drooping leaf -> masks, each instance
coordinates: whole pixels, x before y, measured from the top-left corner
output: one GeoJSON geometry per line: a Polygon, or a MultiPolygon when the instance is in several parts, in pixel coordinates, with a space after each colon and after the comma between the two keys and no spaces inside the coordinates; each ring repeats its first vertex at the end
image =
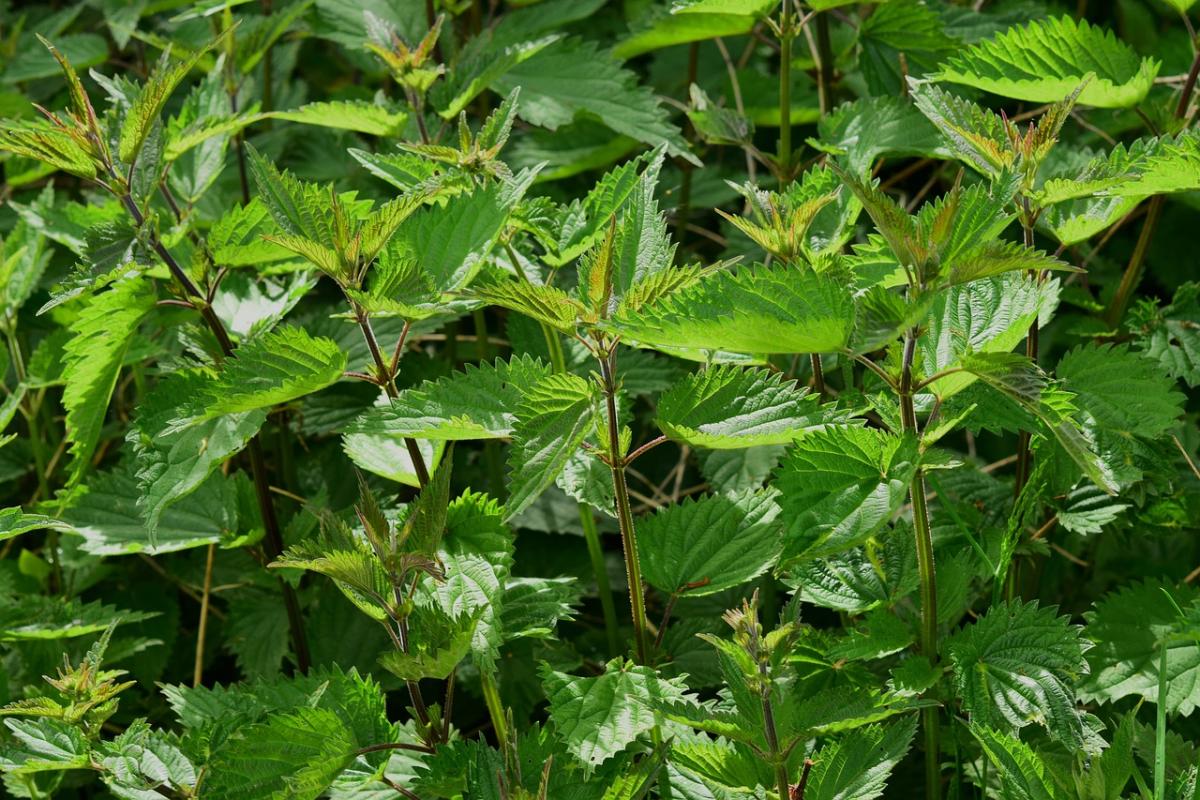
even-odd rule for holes
{"type": "Polygon", "coordinates": [[[1004,788],[1017,800],[1066,800],[1067,795],[1059,788],[1044,760],[1027,744],[1007,733],[980,725],[971,725],[970,730],[983,749],[985,756],[998,771],[1004,788]]]}
{"type": "Polygon", "coordinates": [[[239,347],[233,356],[225,362],[216,378],[205,385],[190,407],[190,414],[177,418],[175,428],[181,429],[229,414],[241,414],[289,402],[328,387],[342,378],[346,365],[346,355],[334,341],[322,338],[314,338],[300,327],[282,326],[239,347]]]}
{"type": "Polygon", "coordinates": [[[506,518],[510,519],[523,511],[553,482],[568,460],[581,445],[592,425],[596,392],[594,385],[582,378],[569,374],[555,374],[542,379],[529,390],[517,411],[513,432],[513,444],[509,456],[509,498],[506,504],[506,518]]]}
{"type": "Polygon", "coordinates": [[[309,103],[290,111],[274,111],[269,113],[270,117],[303,124],[355,131],[381,137],[392,136],[402,131],[408,115],[401,111],[395,111],[373,102],[343,100],[309,103]]]}
{"type": "Polygon", "coordinates": [[[804,794],[812,800],[872,800],[882,794],[892,771],[906,754],[916,729],[916,716],[908,720],[884,725],[873,725],[850,734],[835,742],[824,746],[818,752],[804,794]]]}

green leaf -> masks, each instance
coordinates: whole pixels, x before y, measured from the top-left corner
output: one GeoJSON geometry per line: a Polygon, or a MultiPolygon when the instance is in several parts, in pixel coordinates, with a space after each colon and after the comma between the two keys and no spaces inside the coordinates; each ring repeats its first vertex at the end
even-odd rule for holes
{"type": "Polygon", "coordinates": [[[690,2],[675,2],[667,13],[653,9],[635,23],[633,32],[614,47],[613,55],[621,59],[628,59],[647,52],[675,45],[721,37],[736,36],[748,33],[758,21],[777,5],[776,0],[694,0],[690,2]]]}
{"type": "Polygon", "coordinates": [[[607,664],[604,674],[597,677],[577,677],[555,671],[545,664],[541,669],[542,683],[549,701],[549,715],[569,752],[590,768],[599,766],[655,727],[657,716],[653,708],[682,697],[680,682],[661,680],[653,669],[625,664],[615,658],[607,664]]]}
{"type": "Polygon", "coordinates": [[[403,252],[416,259],[439,291],[455,291],[468,284],[480,270],[516,199],[501,184],[493,182],[468,193],[459,194],[428,206],[416,212],[401,225],[396,237],[396,244],[403,252]]]}
{"type": "Polygon", "coordinates": [[[152,728],[143,720],[135,720],[128,728],[110,741],[101,743],[100,763],[109,774],[106,779],[120,797],[155,797],[160,789],[187,792],[194,788],[196,781],[196,769],[178,746],[172,742],[172,735],[152,728]]]}
{"type": "Polygon", "coordinates": [[[482,606],[469,613],[449,614],[437,606],[417,606],[409,617],[410,650],[406,653],[391,649],[379,657],[380,665],[401,679],[417,681],[429,678],[445,680],[471,650],[477,624],[484,611],[482,606]]]}
{"type": "Polygon", "coordinates": [[[951,152],[960,160],[970,165],[983,175],[994,176],[1013,165],[1015,152],[1003,119],[998,115],[966,99],[946,91],[927,81],[910,80],[911,92],[916,106],[934,125],[944,138],[951,152]]]}
{"type": "Polygon", "coordinates": [[[653,146],[665,144],[671,155],[699,163],[691,154],[679,130],[669,122],[666,110],[648,87],[639,86],[635,75],[591,42],[576,38],[570,38],[550,45],[493,82],[492,88],[503,95],[520,86],[521,102],[517,113],[527,122],[554,130],[583,116],[597,120],[614,131],[653,146]]]}
{"type": "Polygon", "coordinates": [[[154,617],[157,613],[122,610],[99,601],[85,602],[75,598],[68,600],[37,595],[0,598],[0,641],[60,640],[101,633],[112,624],[139,622],[154,617]]]}
{"type": "Polygon", "coordinates": [[[92,476],[83,495],[74,498],[71,505],[63,514],[63,521],[70,526],[69,532],[82,538],[81,550],[94,555],[111,556],[139,553],[155,554],[171,552],[219,542],[225,536],[238,532],[235,483],[216,474],[194,491],[165,508],[160,517],[153,541],[139,504],[142,493],[134,473],[128,465],[92,476]]]}
{"type": "Polygon", "coordinates": [[[886,787],[886,781],[895,767],[906,755],[916,728],[916,716],[908,720],[886,725],[873,725],[859,730],[821,748],[814,757],[815,765],[810,773],[805,792],[806,800],[873,800],[881,795],[886,787]]]}
{"type": "Polygon", "coordinates": [[[1069,748],[1081,748],[1084,743],[1084,730],[1072,688],[1088,669],[1080,627],[1070,625],[1068,618],[1057,616],[1055,607],[1041,607],[1035,602],[1008,601],[994,606],[982,617],[958,631],[945,645],[953,666],[957,690],[973,724],[1014,731],[1033,723],[1040,724],[1069,748]]]}
{"type": "Polygon", "coordinates": [[[731,365],[720,365],[700,372],[689,374],[662,395],[658,402],[656,423],[670,439],[694,446],[715,449],[734,449],[773,444],[789,444],[800,433],[846,421],[846,415],[838,412],[831,406],[822,406],[819,396],[811,394],[780,374],[763,369],[745,369],[731,365]]]}
{"type": "Polygon", "coordinates": [[[471,288],[471,296],[487,304],[497,305],[520,313],[564,333],[574,332],[578,320],[585,312],[584,306],[559,287],[534,284],[517,279],[500,279],[477,283],[471,288]]]}
{"type": "Polygon", "coordinates": [[[828,430],[808,433],[800,437],[777,471],[775,485],[780,492],[780,506],[788,526],[785,536],[784,563],[837,555],[861,543],[878,532],[901,506],[908,494],[909,484],[919,463],[916,440],[865,427],[836,427],[828,430]]]}
{"type": "Polygon", "coordinates": [[[1038,418],[1067,454],[1093,483],[1110,494],[1115,493],[1118,487],[1109,468],[1103,464],[1095,452],[1093,443],[1088,439],[1072,415],[1074,411],[1069,394],[1052,386],[1041,370],[1027,358],[1009,353],[966,354],[962,360],[963,369],[973,374],[990,387],[1004,395],[1038,418]]]}
{"type": "Polygon", "coordinates": [[[997,769],[1004,789],[1015,800],[1066,800],[1066,796],[1054,781],[1046,764],[1028,745],[1007,733],[979,725],[972,724],[969,729],[980,744],[986,756],[997,769]]]}
{"type": "Polygon", "coordinates": [[[1036,20],[1022,26],[1012,27],[994,37],[959,51],[943,64],[935,79],[970,86],[1006,97],[1033,102],[1057,102],[1073,92],[1089,75],[1093,76],[1077,99],[1081,104],[1104,108],[1122,108],[1136,105],[1146,96],[1158,72],[1159,62],[1152,58],[1141,59],[1132,48],[1118,40],[1113,33],[1066,16],[1036,20]]]}
{"type": "Polygon", "coordinates": [[[171,64],[169,49],[163,52],[161,59],[133,101],[122,124],[119,142],[119,157],[125,164],[133,164],[154,127],[159,121],[160,115],[171,95],[179,84],[207,53],[212,44],[192,52],[183,60],[171,64]]]}
{"type": "Polygon", "coordinates": [[[352,730],[332,711],[320,708],[299,708],[289,713],[271,716],[268,721],[242,729],[239,735],[226,741],[213,755],[207,767],[203,784],[203,797],[221,800],[247,797],[286,797],[298,800],[314,800],[324,794],[338,774],[354,760],[357,747],[375,742],[358,743],[352,730]]]}
{"type": "Polygon", "coordinates": [[[1168,584],[1154,579],[1135,583],[1102,598],[1086,616],[1085,634],[1096,646],[1087,652],[1092,674],[1080,686],[1080,696],[1091,701],[1110,703],[1132,696],[1159,703],[1159,660],[1163,641],[1167,642],[1167,711],[1172,714],[1190,715],[1200,703],[1200,640],[1197,636],[1197,610],[1200,606],[1200,591],[1186,584],[1168,584]],[[1185,616],[1180,618],[1179,608],[1185,609],[1185,616]]]}
{"type": "Polygon", "coordinates": [[[716,273],[636,310],[621,308],[611,324],[614,331],[645,346],[709,351],[718,350],[756,354],[836,352],[848,342],[853,320],[853,301],[846,285],[811,271],[781,266],[754,266],[716,273]]]}
{"type": "Polygon", "coordinates": [[[55,720],[45,719],[17,720],[7,718],[4,723],[16,740],[16,745],[0,751],[0,767],[4,772],[25,775],[39,772],[84,769],[90,765],[90,747],[80,727],[55,720]]]}
{"type": "Polygon", "coordinates": [[[711,594],[741,585],[764,573],[774,565],[782,549],[782,527],[775,492],[768,490],[746,490],[731,495],[712,495],[667,506],[653,514],[638,520],[635,526],[645,580],[656,588],[669,593],[685,593],[689,596],[711,594]]]}
{"type": "Polygon", "coordinates": [[[374,407],[355,420],[346,430],[351,433],[365,433],[428,439],[457,440],[505,438],[512,435],[518,407],[524,397],[538,382],[551,374],[550,368],[530,356],[518,356],[508,361],[498,360],[494,363],[468,364],[464,371],[403,391],[387,405],[374,407]]]}
{"type": "Polygon", "coordinates": [[[263,116],[309,125],[354,131],[381,137],[395,136],[403,131],[408,115],[402,111],[395,111],[377,103],[360,100],[341,100],[309,103],[292,110],[271,112],[263,116]]]}
{"type": "MultiPolygon", "coordinates": [[[[917,341],[923,370],[927,376],[959,367],[968,354],[1010,352],[1024,340],[1029,329],[1041,315],[1054,307],[1057,295],[1047,283],[1041,284],[1025,276],[1008,275],[985,279],[948,288],[934,297],[927,319],[928,330],[917,341]]],[[[928,386],[929,390],[944,400],[963,390],[977,379],[970,372],[958,372],[943,376],[928,386]]]]}
{"type": "Polygon", "coordinates": [[[513,432],[513,442],[509,457],[509,498],[506,504],[506,519],[511,519],[526,509],[556,478],[592,428],[597,389],[589,381],[571,374],[555,374],[542,379],[529,390],[517,411],[513,432]]]}
{"type": "Polygon", "coordinates": [[[1176,426],[1185,401],[1184,395],[1175,388],[1174,381],[1162,374],[1161,369],[1155,362],[1123,345],[1091,345],[1075,348],[1062,357],[1056,369],[1056,375],[1064,388],[1075,395],[1076,405],[1091,415],[1104,433],[1121,437],[1138,436],[1152,439],[1161,436],[1176,426]]]}
{"type": "Polygon", "coordinates": [[[152,287],[141,280],[127,280],[118,283],[109,290],[93,296],[71,325],[72,337],[65,346],[63,377],[66,385],[63,394],[63,404],[67,411],[66,428],[72,459],[70,483],[77,483],[89,468],[92,455],[99,441],[109,402],[125,357],[140,322],[154,307],[155,297],[152,287]]]}
{"type": "Polygon", "coordinates": [[[1151,299],[1143,299],[1131,311],[1131,329],[1134,334],[1136,347],[1164,367],[1171,376],[1184,381],[1190,387],[1200,386],[1200,283],[1188,282],[1177,289],[1170,304],[1160,307],[1151,299]]]}
{"type": "Polygon", "coordinates": [[[190,406],[190,414],[176,419],[173,430],[180,430],[228,414],[241,414],[292,401],[330,386],[342,378],[346,365],[346,355],[333,340],[322,338],[314,338],[301,327],[283,326],[242,345],[223,365],[217,377],[206,384],[190,406]]]}
{"type": "Polygon", "coordinates": [[[0,509],[0,541],[9,539],[28,532],[46,529],[51,529],[70,532],[73,528],[68,524],[55,518],[39,514],[26,514],[18,507],[0,509]]]}
{"type": "Polygon", "coordinates": [[[138,486],[141,492],[138,503],[146,521],[150,548],[157,545],[157,536],[163,514],[168,507],[194,491],[230,457],[240,451],[259,430],[266,418],[265,409],[225,415],[181,430],[170,430],[172,422],[194,402],[195,395],[207,388],[205,378],[197,373],[180,372],[166,378],[145,397],[136,422],[126,437],[136,453],[138,486]]]}
{"type": "Polygon", "coordinates": [[[881,156],[946,157],[948,153],[936,128],[909,103],[897,97],[870,97],[842,104],[817,122],[818,140],[810,140],[810,144],[825,152],[842,156],[850,171],[863,178],[869,175],[875,160],[881,156]]]}

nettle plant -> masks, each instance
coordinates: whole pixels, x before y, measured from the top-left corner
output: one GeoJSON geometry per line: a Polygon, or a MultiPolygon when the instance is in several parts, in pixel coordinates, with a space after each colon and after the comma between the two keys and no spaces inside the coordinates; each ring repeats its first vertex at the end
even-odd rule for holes
{"type": "Polygon", "coordinates": [[[1200,493],[1193,391],[1200,382],[1200,284],[1190,282],[1200,142],[1192,127],[1200,59],[1187,0],[1120,10],[1014,5],[770,0],[183,3],[164,1],[4,10],[3,70],[0,355],[0,617],[3,786],[12,797],[847,800],[913,796],[1010,800],[1173,800],[1200,797],[1200,592],[1195,587],[1200,493]]]}

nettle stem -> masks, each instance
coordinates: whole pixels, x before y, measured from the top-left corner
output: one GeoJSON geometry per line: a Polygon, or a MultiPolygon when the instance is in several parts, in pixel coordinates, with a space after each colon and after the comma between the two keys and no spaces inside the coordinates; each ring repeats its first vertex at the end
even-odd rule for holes
{"type": "MultiPolygon", "coordinates": [[[[936,576],[933,544],[923,471],[918,468],[913,477],[910,489],[919,577],[921,610],[920,649],[933,665],[938,662],[938,633],[936,576]]],[[[940,736],[938,712],[936,708],[926,708],[921,711],[925,742],[926,796],[929,800],[939,800],[941,793],[940,768],[940,736]]],[[[902,423],[904,431],[914,436],[919,436],[914,401],[914,388],[912,371],[918,334],[914,327],[906,333],[899,390],[902,423]]]]}
{"type": "Polygon", "coordinates": [[[792,172],[791,167],[792,148],[791,139],[791,70],[793,30],[792,25],[791,0],[783,0],[779,25],[780,37],[779,96],[780,130],[777,159],[779,172],[779,184],[782,191],[790,181],[792,172]]]}
{"type": "MultiPolygon", "coordinates": [[[[579,502],[577,508],[596,584],[605,625],[607,641],[610,655],[616,655],[620,650],[620,637],[615,602],[606,566],[600,537],[593,510],[585,502],[579,502]]],[[[540,323],[554,373],[564,374],[568,371],[560,333],[545,323],[540,323]]],[[[510,241],[505,241],[504,246],[513,268],[520,280],[528,282],[528,278],[510,241]]]]}
{"type": "MultiPolygon", "coordinates": [[[[271,495],[260,434],[256,432],[247,445],[256,498],[264,526],[263,546],[269,559],[276,560],[284,552],[282,534],[271,495]]],[[[152,249],[159,255],[174,279],[198,310],[220,347],[222,360],[234,355],[234,346],[223,323],[212,308],[205,295],[186,273],[154,231],[147,231],[152,249]]],[[[295,590],[282,577],[278,577],[289,625],[290,634],[297,661],[297,669],[306,674],[312,664],[300,606],[295,590]]],[[[145,226],[145,218],[129,193],[120,195],[120,200],[139,229],[145,226]]]]}
{"type": "MultiPolygon", "coordinates": [[[[378,380],[390,398],[397,398],[399,393],[395,383],[396,372],[393,366],[399,359],[394,356],[391,363],[384,358],[368,314],[365,309],[352,301],[351,305],[375,365],[378,380]]],[[[430,481],[429,471],[415,439],[405,437],[404,442],[418,480],[419,487],[424,488],[430,481]]]]}
{"type": "MultiPolygon", "coordinates": [[[[1031,465],[1031,434],[1027,431],[1021,431],[1019,435],[1016,471],[1014,487],[1014,496],[1019,497],[1029,477],[1031,465]]],[[[1024,247],[1032,249],[1034,245],[1034,225],[1036,219],[1027,197],[1022,199],[1021,221],[1023,230],[1024,247]]],[[[1034,364],[1038,363],[1040,331],[1040,321],[1035,318],[1030,326],[1026,339],[1026,355],[1034,364]]],[[[1031,273],[1039,283],[1044,278],[1044,273],[1037,271],[1031,273]]]]}
{"type": "Polygon", "coordinates": [[[614,488],[615,504],[622,541],[635,639],[635,650],[638,663],[643,665],[648,664],[647,625],[639,557],[637,550],[635,529],[626,480],[624,454],[621,449],[619,423],[616,398],[617,386],[615,375],[617,346],[614,341],[607,352],[601,352],[599,360],[607,414],[607,421],[609,460],[614,488]]]}

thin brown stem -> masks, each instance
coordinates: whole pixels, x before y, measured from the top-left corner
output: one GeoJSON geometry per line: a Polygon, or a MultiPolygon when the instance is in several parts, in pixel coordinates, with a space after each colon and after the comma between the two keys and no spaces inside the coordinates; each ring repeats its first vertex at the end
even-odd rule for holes
{"type": "Polygon", "coordinates": [[[212,586],[213,569],[215,554],[215,544],[210,544],[207,549],[206,563],[201,601],[193,675],[193,685],[197,687],[202,685],[205,644],[212,586]]]}

